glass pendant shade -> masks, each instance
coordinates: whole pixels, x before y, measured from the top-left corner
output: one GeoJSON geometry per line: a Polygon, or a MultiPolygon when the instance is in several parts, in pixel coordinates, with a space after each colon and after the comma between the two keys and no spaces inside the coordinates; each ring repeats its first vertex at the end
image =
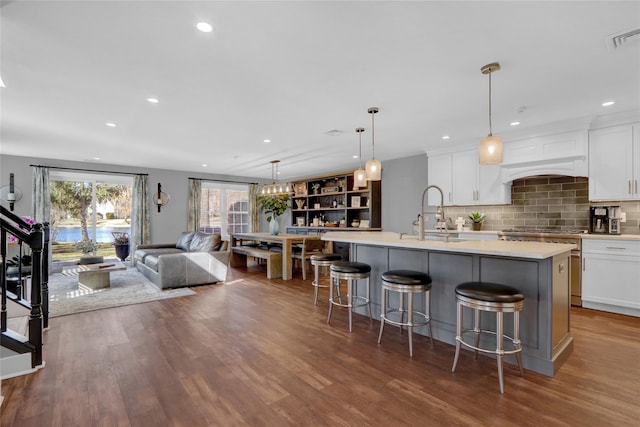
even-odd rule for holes
{"type": "Polygon", "coordinates": [[[354,172],[354,187],[356,187],[363,188],[367,186],[367,174],[365,170],[363,169],[359,169],[355,171],[354,172]]]}
{"type": "Polygon", "coordinates": [[[355,129],[359,136],[359,167],[354,173],[354,185],[353,183],[354,190],[361,188],[367,187],[367,176],[366,171],[362,167],[362,133],[366,129],[362,128],[357,128],[355,129]]]}
{"type": "Polygon", "coordinates": [[[482,165],[492,165],[501,164],[503,159],[503,143],[502,138],[497,136],[490,135],[482,139],[481,139],[479,147],[479,163],[482,165]]]}
{"type": "Polygon", "coordinates": [[[371,159],[366,162],[366,179],[370,181],[377,181],[381,180],[381,162],[376,159],[371,159]]]}

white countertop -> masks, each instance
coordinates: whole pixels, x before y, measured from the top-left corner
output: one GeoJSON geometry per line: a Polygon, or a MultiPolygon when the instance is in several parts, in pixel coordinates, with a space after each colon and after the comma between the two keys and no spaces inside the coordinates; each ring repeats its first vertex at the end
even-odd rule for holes
{"type": "Polygon", "coordinates": [[[427,240],[419,241],[416,235],[404,235],[401,240],[399,233],[389,232],[327,232],[322,236],[322,240],[371,245],[412,249],[423,249],[436,251],[491,255],[535,259],[544,259],[567,252],[576,247],[572,244],[489,240],[466,240],[445,242],[437,240],[427,240]]]}
{"type": "Polygon", "coordinates": [[[640,241],[640,234],[622,234],[618,235],[606,234],[581,234],[582,239],[595,239],[618,240],[629,240],[640,241]]]}

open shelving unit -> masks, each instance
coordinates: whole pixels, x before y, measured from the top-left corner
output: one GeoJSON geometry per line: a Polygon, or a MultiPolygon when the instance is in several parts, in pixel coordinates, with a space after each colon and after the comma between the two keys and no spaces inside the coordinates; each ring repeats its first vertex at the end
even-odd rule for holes
{"type": "Polygon", "coordinates": [[[292,198],[292,222],[291,227],[287,227],[287,231],[308,234],[314,232],[346,230],[353,231],[379,231],[381,227],[381,200],[380,181],[369,181],[366,188],[354,188],[353,171],[335,174],[308,178],[304,180],[293,182],[294,194],[292,198]],[[315,225],[316,217],[319,222],[324,222],[325,226],[315,225]]]}

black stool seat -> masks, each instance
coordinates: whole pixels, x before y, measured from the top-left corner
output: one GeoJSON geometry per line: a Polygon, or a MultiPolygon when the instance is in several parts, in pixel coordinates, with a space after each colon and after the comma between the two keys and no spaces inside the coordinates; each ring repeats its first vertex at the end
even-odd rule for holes
{"type": "Polygon", "coordinates": [[[367,264],[363,263],[356,262],[342,261],[338,261],[333,263],[330,268],[332,272],[351,274],[356,274],[369,273],[371,270],[371,266],[367,264]]]}
{"type": "Polygon", "coordinates": [[[456,295],[477,300],[486,302],[505,303],[514,303],[524,300],[524,295],[518,289],[508,286],[496,283],[486,282],[465,282],[458,285],[455,290],[456,295]]]}
{"type": "Polygon", "coordinates": [[[410,286],[426,285],[431,284],[432,280],[428,274],[422,272],[410,270],[392,270],[381,274],[381,279],[384,281],[390,282],[401,285],[410,286]]]}
{"type": "Polygon", "coordinates": [[[323,253],[319,253],[321,254],[315,254],[310,257],[311,262],[312,261],[339,261],[342,259],[341,255],[337,254],[323,253]]]}

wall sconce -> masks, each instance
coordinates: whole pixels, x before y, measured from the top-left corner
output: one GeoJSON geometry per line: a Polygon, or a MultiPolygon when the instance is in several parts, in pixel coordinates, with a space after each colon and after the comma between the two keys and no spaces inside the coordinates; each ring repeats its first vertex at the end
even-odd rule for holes
{"type": "Polygon", "coordinates": [[[162,192],[162,188],[161,183],[158,183],[157,192],[153,197],[153,203],[157,205],[158,212],[161,212],[161,206],[165,206],[169,203],[170,197],[167,193],[162,192]]]}
{"type": "Polygon", "coordinates": [[[14,204],[22,199],[23,195],[22,191],[14,184],[14,174],[10,172],[10,184],[7,186],[3,186],[0,190],[0,199],[8,203],[11,211],[15,210],[14,209],[14,204]]]}

